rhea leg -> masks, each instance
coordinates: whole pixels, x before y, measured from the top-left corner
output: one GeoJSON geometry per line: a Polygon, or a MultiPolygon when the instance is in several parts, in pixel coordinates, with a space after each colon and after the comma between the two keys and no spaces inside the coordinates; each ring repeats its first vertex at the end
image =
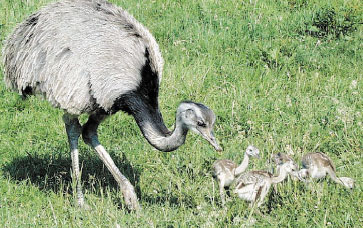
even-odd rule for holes
{"type": "Polygon", "coordinates": [[[328,167],[327,172],[333,181],[344,186],[344,187],[352,189],[354,186],[354,180],[348,177],[337,177],[334,170],[330,168],[329,169],[328,167]]]}
{"type": "Polygon", "coordinates": [[[225,194],[224,190],[225,191],[224,187],[225,183],[224,179],[218,179],[219,186],[219,190],[222,203],[222,206],[225,206],[225,194]]]}
{"type": "Polygon", "coordinates": [[[71,152],[72,166],[73,173],[72,178],[73,180],[75,177],[76,185],[77,202],[80,207],[84,207],[84,197],[82,192],[81,179],[80,173],[79,162],[78,140],[80,135],[82,131],[82,128],[78,120],[78,117],[67,113],[66,112],[63,116],[63,120],[65,124],[67,134],[71,152]]]}
{"type": "Polygon", "coordinates": [[[82,129],[82,135],[84,142],[88,144],[94,148],[100,158],[106,166],[113,176],[118,183],[124,196],[125,202],[128,208],[134,210],[139,209],[139,205],[138,201],[133,185],[129,181],[119,170],[114,163],[112,159],[108,153],[98,140],[97,129],[99,125],[107,116],[103,114],[92,114],[89,118],[87,122],[82,129]]]}
{"type": "Polygon", "coordinates": [[[260,207],[263,203],[264,199],[268,193],[270,188],[270,186],[268,185],[264,185],[266,186],[260,187],[262,188],[260,194],[260,196],[255,198],[259,198],[258,201],[257,207],[260,207]]]}

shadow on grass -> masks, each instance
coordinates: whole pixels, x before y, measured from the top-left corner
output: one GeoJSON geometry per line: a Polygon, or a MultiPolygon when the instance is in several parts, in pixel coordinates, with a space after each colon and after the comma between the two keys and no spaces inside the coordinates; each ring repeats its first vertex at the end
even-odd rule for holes
{"type": "Polygon", "coordinates": [[[168,193],[164,192],[166,193],[162,193],[159,195],[143,195],[142,200],[142,201],[152,205],[153,204],[164,205],[175,206],[179,206],[183,205],[183,207],[188,208],[196,208],[198,204],[194,200],[192,195],[182,195],[182,196],[171,193],[168,193]]]}
{"type": "MultiPolygon", "coordinates": [[[[45,154],[29,153],[25,156],[15,158],[10,162],[4,165],[2,168],[3,175],[16,182],[27,181],[36,186],[42,191],[65,192],[72,194],[71,161],[70,155],[65,155],[61,153],[54,152],[53,154],[45,154]]],[[[96,153],[93,154],[85,151],[85,153],[80,153],[80,160],[82,172],[82,180],[83,190],[101,196],[101,192],[105,192],[109,189],[112,191],[119,191],[119,186],[111,174],[101,160],[97,157],[96,153]]],[[[122,157],[116,157],[110,150],[110,154],[116,165],[120,170],[129,180],[134,187],[139,200],[149,204],[168,204],[178,206],[182,204],[189,208],[193,208],[197,206],[191,195],[175,195],[166,192],[157,196],[153,195],[147,195],[141,194],[139,180],[141,172],[140,168],[136,168],[131,165],[124,153],[122,157]]],[[[124,208],[122,194],[112,195],[112,201],[120,208],[124,208]]],[[[54,151],[63,151],[63,148],[54,148],[54,151]]]]}
{"type": "MultiPolygon", "coordinates": [[[[2,168],[3,175],[10,178],[12,180],[19,181],[28,180],[33,184],[39,187],[40,190],[44,191],[65,192],[72,193],[71,162],[71,158],[60,153],[56,154],[31,154],[29,153],[25,156],[16,158],[2,168]]],[[[117,190],[118,188],[118,184],[101,160],[95,154],[93,155],[89,153],[81,153],[79,158],[82,171],[82,181],[83,189],[100,195],[101,187],[105,192],[106,188],[117,190]]],[[[141,172],[139,169],[132,167],[124,153],[122,157],[115,158],[110,152],[111,157],[113,157],[116,165],[135,187],[136,194],[140,197],[139,177],[141,172]]],[[[63,150],[62,148],[57,151],[63,150]]]]}

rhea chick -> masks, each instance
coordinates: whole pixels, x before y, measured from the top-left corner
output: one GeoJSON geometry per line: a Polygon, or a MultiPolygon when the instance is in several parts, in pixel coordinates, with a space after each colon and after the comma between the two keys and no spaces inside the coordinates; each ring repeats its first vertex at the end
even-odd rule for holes
{"type": "Polygon", "coordinates": [[[303,168],[298,172],[298,176],[300,180],[305,180],[302,178],[307,178],[307,177],[316,179],[320,179],[326,177],[327,173],[333,181],[344,186],[344,187],[352,189],[354,186],[354,179],[347,177],[337,177],[335,171],[335,167],[331,159],[325,154],[320,152],[315,153],[309,153],[303,156],[302,160],[302,164],[303,168]]]}
{"type": "MultiPolygon", "coordinates": [[[[296,168],[297,166],[295,162],[292,157],[284,153],[278,152],[280,153],[274,154],[272,156],[272,161],[275,163],[276,167],[276,173],[279,174],[280,172],[281,167],[284,163],[292,161],[296,168]]],[[[292,172],[291,175],[292,179],[297,180],[298,176],[297,172],[292,172]]]]}
{"type": "Polygon", "coordinates": [[[246,150],[244,156],[242,163],[238,166],[237,164],[230,160],[225,159],[221,160],[218,160],[213,164],[212,169],[213,173],[212,173],[214,178],[218,181],[220,194],[222,202],[222,206],[223,205],[225,204],[225,200],[224,189],[229,187],[233,182],[237,176],[241,174],[247,169],[249,161],[249,157],[259,157],[260,152],[259,149],[251,145],[249,145],[246,150]]]}
{"type": "Polygon", "coordinates": [[[281,165],[280,170],[278,176],[273,176],[270,172],[264,171],[251,171],[243,174],[236,179],[236,183],[234,193],[238,195],[238,197],[246,201],[251,202],[251,206],[257,202],[257,207],[261,206],[266,196],[267,195],[272,184],[276,184],[281,182],[298,167],[291,161],[289,161],[281,165]]]}

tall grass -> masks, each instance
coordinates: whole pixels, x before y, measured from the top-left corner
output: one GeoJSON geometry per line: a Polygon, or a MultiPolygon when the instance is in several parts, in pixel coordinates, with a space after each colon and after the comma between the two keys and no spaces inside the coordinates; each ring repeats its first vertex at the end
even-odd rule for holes
{"type": "MultiPolygon", "coordinates": [[[[205,103],[217,113],[215,134],[225,150],[218,154],[202,139],[190,134],[185,145],[171,153],[157,152],[146,142],[132,118],[120,112],[105,121],[99,129],[100,138],[122,171],[135,184],[143,210],[139,215],[129,212],[125,209],[116,183],[91,148],[81,142],[82,175],[86,199],[92,210],[85,211],[75,207],[70,175],[71,163],[67,141],[60,110],[53,109],[47,102],[35,97],[23,101],[19,96],[6,89],[4,83],[0,83],[0,223],[5,227],[114,227],[118,224],[122,227],[240,227],[246,224],[251,211],[247,204],[232,195],[226,209],[221,208],[216,185],[210,174],[210,166],[216,159],[228,158],[240,163],[247,144],[253,144],[261,149],[262,159],[252,161],[251,169],[270,169],[269,158],[274,152],[291,152],[297,161],[306,153],[318,150],[329,155],[335,163],[339,175],[356,179],[356,188],[350,191],[327,180],[310,185],[289,181],[278,186],[261,209],[263,215],[253,214],[257,227],[363,227],[362,208],[363,203],[362,184],[362,66],[362,2],[357,0],[316,1],[300,0],[268,1],[164,0],[148,1],[112,0],[112,2],[125,8],[150,30],[158,41],[165,61],[165,65],[159,100],[165,121],[172,127],[176,107],[181,100],[187,99],[205,103]]],[[[30,1],[1,0],[0,5],[0,38],[2,42],[15,26],[50,0],[30,1]]],[[[83,122],[88,118],[82,115],[83,122]]]]}

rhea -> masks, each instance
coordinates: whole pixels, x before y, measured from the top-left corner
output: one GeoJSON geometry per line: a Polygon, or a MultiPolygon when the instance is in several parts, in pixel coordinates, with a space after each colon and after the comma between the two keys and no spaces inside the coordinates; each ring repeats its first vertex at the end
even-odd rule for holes
{"type": "Polygon", "coordinates": [[[347,177],[337,177],[335,172],[336,172],[335,166],[330,158],[326,154],[319,152],[309,153],[303,156],[302,160],[302,164],[303,168],[298,172],[298,176],[301,180],[306,181],[304,178],[310,178],[319,179],[324,178],[328,174],[333,181],[344,186],[345,187],[350,189],[354,187],[354,179],[347,177]]]}
{"type": "Polygon", "coordinates": [[[189,129],[205,138],[216,150],[221,150],[213,134],[213,128],[216,117],[212,110],[205,105],[189,101],[181,102],[176,112],[175,127],[173,131],[169,131],[165,125],[159,108],[158,97],[163,68],[163,61],[157,42],[148,30],[126,11],[104,0],[65,0],[50,4],[27,18],[24,22],[18,25],[6,41],[3,52],[5,79],[6,84],[24,97],[35,94],[41,94],[55,107],[64,110],[63,119],[68,137],[71,154],[73,172],[76,183],[77,202],[80,207],[85,204],[81,186],[79,162],[78,139],[82,135],[83,141],[94,148],[100,158],[116,180],[122,192],[127,206],[131,209],[139,209],[139,204],[134,188],[127,178],[122,174],[98,139],[97,130],[99,124],[111,115],[121,110],[133,116],[144,137],[152,146],[161,151],[173,151],[184,143],[189,129]],[[89,115],[88,120],[82,127],[77,117],[84,113],[89,115]]]}
{"type": "Polygon", "coordinates": [[[270,172],[264,171],[252,171],[244,173],[236,179],[235,187],[234,192],[240,198],[251,203],[251,206],[257,203],[257,207],[260,207],[263,203],[264,199],[268,193],[270,188],[274,184],[276,184],[281,182],[290,174],[296,169],[295,163],[289,161],[281,165],[280,170],[278,176],[273,176],[270,172]]]}
{"type": "Polygon", "coordinates": [[[217,181],[219,185],[219,189],[221,200],[223,206],[225,203],[225,196],[224,192],[225,188],[229,188],[231,184],[232,184],[236,177],[243,173],[247,168],[249,163],[249,157],[259,157],[260,152],[258,148],[254,147],[253,145],[249,145],[246,150],[244,154],[244,157],[242,162],[238,167],[237,164],[230,160],[225,159],[221,160],[217,160],[213,165],[212,168],[212,174],[213,176],[217,181]]]}
{"type": "MultiPolygon", "coordinates": [[[[284,153],[279,152],[277,153],[272,155],[272,161],[275,163],[276,167],[276,173],[279,174],[282,165],[287,162],[292,162],[297,168],[297,165],[292,157],[284,153]]],[[[297,175],[298,177],[297,171],[293,171],[295,172],[290,173],[290,175],[292,178],[292,179],[296,180],[298,179],[297,175]]]]}

